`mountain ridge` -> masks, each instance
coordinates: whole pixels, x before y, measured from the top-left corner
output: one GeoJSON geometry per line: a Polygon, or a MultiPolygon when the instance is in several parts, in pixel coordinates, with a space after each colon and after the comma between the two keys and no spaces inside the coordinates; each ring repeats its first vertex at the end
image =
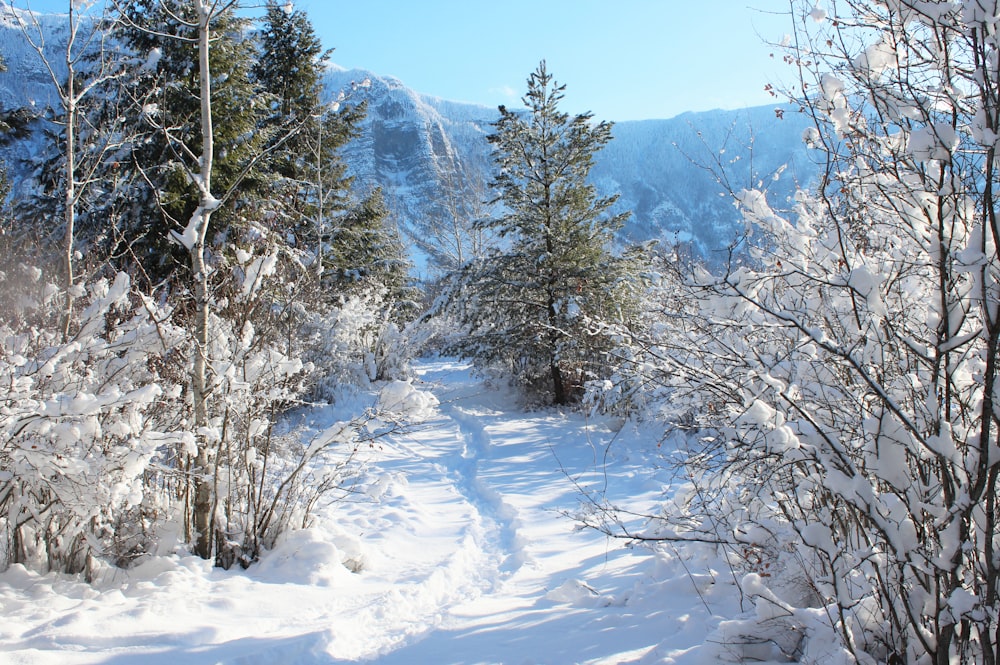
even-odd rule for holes
{"type": "MultiPolygon", "coordinates": [[[[622,241],[656,240],[668,244],[690,244],[694,253],[707,258],[725,250],[742,231],[743,225],[722,179],[735,191],[749,187],[768,188],[779,205],[792,195],[797,185],[810,183],[817,171],[800,138],[809,121],[791,107],[778,105],[729,110],[686,112],[670,119],[615,122],[612,130],[613,140],[596,155],[591,180],[601,195],[620,194],[615,210],[633,212],[621,236],[622,241]]],[[[338,68],[326,76],[328,91],[342,89],[359,80],[372,80],[359,98],[369,102],[361,140],[346,149],[352,174],[366,187],[379,186],[391,194],[403,228],[411,228],[422,215],[431,214],[433,194],[446,186],[446,174],[456,169],[490,171],[492,160],[487,140],[499,112],[487,106],[450,101],[413,91],[395,77],[383,77],[367,70],[338,68]],[[399,161],[403,143],[415,148],[408,156],[422,161],[399,161]],[[416,200],[408,194],[422,192],[416,200]]]]}

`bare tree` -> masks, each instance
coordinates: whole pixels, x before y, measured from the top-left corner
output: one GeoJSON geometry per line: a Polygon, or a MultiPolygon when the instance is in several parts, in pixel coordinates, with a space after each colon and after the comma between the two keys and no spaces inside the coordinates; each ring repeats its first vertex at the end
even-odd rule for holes
{"type": "MultiPolygon", "coordinates": [[[[212,74],[210,66],[210,52],[215,24],[218,19],[238,6],[238,0],[195,0],[190,15],[181,15],[165,4],[160,6],[181,29],[175,34],[162,34],[161,37],[193,43],[197,48],[200,112],[197,120],[200,127],[200,152],[196,153],[166,125],[160,127],[170,141],[172,149],[183,158],[182,163],[197,192],[197,205],[182,232],[171,231],[171,236],[187,250],[191,272],[194,312],[191,327],[194,349],[190,372],[194,427],[197,440],[197,451],[193,466],[194,498],[191,509],[195,553],[206,559],[213,556],[215,491],[214,468],[214,447],[205,434],[210,430],[210,401],[213,395],[209,372],[210,358],[210,323],[213,307],[209,278],[210,271],[206,258],[206,245],[211,217],[236,190],[235,184],[224,194],[217,196],[213,189],[212,177],[215,159],[212,100],[212,74]]],[[[150,29],[144,26],[131,25],[137,29],[150,29]]]]}
{"type": "Polygon", "coordinates": [[[407,232],[410,238],[428,257],[436,274],[443,275],[455,271],[471,259],[483,257],[491,243],[492,235],[482,222],[490,217],[491,207],[488,202],[491,196],[485,172],[485,166],[463,164],[455,161],[452,170],[441,175],[442,186],[439,197],[432,204],[428,213],[414,224],[414,228],[407,232]]]}
{"type": "MultiPolygon", "coordinates": [[[[266,139],[246,148],[244,156],[220,191],[212,177],[216,166],[216,129],[214,125],[211,50],[221,39],[233,36],[220,34],[241,4],[238,0],[198,0],[192,6],[162,1],[158,5],[175,32],[159,34],[122,13],[130,28],[194,46],[198,57],[198,110],[195,121],[200,140],[194,142],[169,122],[169,107],[142,116],[159,133],[194,188],[197,199],[189,218],[169,234],[187,252],[193,301],[189,324],[192,346],[189,370],[193,417],[189,427],[195,435],[197,447],[190,469],[194,493],[186,512],[195,553],[227,567],[237,560],[248,564],[267,540],[259,528],[272,534],[287,523],[258,522],[245,516],[260,514],[245,505],[259,503],[265,494],[264,475],[248,480],[254,473],[249,462],[239,469],[240,460],[261,452],[266,458],[276,452],[269,431],[278,410],[295,396],[295,377],[306,365],[284,355],[291,354],[291,343],[284,343],[284,353],[273,347],[259,324],[275,326],[266,292],[280,255],[288,255],[291,265],[300,266],[304,259],[291,247],[264,242],[237,252],[233,274],[220,271],[220,259],[209,248],[209,233],[212,216],[237,197],[254,171],[313,122],[312,117],[287,117],[268,127],[266,139]],[[248,374],[238,382],[230,374],[236,370],[248,374]],[[249,378],[261,366],[270,367],[269,372],[249,378]],[[247,395],[246,385],[257,386],[258,395],[247,395]],[[262,430],[259,413],[269,413],[262,430]]],[[[278,297],[300,298],[305,273],[298,271],[296,283],[278,297]]],[[[291,515],[284,501],[293,501],[299,494],[277,493],[275,512],[291,515]]],[[[283,300],[281,307],[292,310],[297,303],[283,300]]],[[[318,451],[312,450],[300,463],[313,459],[318,451]]]]}
{"type": "Polygon", "coordinates": [[[86,127],[90,139],[97,138],[97,149],[86,152],[81,144],[81,130],[86,122],[85,102],[95,92],[120,75],[117,61],[110,56],[109,40],[109,7],[104,3],[69,0],[67,4],[68,22],[68,35],[58,63],[52,60],[45,39],[45,34],[37,16],[25,2],[26,10],[13,12],[22,33],[29,44],[36,52],[56,91],[61,113],[60,119],[56,120],[64,129],[62,156],[64,160],[62,190],[64,227],[63,252],[63,283],[65,303],[62,327],[64,340],[68,338],[76,290],[74,269],[75,235],[78,207],[108,153],[121,146],[121,137],[110,128],[86,127]]]}

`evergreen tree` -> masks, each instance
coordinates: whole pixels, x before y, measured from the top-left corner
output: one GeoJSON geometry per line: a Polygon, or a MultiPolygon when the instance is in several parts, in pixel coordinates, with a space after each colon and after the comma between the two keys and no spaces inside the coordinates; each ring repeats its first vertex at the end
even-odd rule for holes
{"type": "Polygon", "coordinates": [[[253,77],[262,88],[274,96],[274,103],[271,110],[273,116],[279,119],[291,117],[307,118],[316,112],[320,102],[322,67],[329,59],[329,52],[324,50],[306,14],[287,5],[279,6],[275,0],[269,0],[259,35],[260,43],[260,56],[253,68],[253,77]]]}
{"type": "MultiPolygon", "coordinates": [[[[322,79],[329,52],[323,50],[305,13],[270,0],[260,31],[260,56],[253,72],[256,84],[269,99],[270,110],[264,126],[292,132],[271,155],[268,163],[270,204],[276,224],[301,257],[301,262],[287,267],[296,272],[306,263],[315,279],[300,280],[300,296],[310,299],[316,311],[328,313],[360,306],[371,319],[357,334],[355,341],[374,362],[366,363],[369,378],[387,378],[395,366],[386,358],[399,357],[398,349],[387,350],[399,336],[396,324],[412,315],[416,301],[408,284],[409,263],[380,189],[359,201],[351,197],[352,181],[339,151],[357,134],[357,126],[366,111],[363,103],[353,104],[349,92],[341,92],[332,103],[324,103],[322,79]]],[[[289,340],[301,334],[304,321],[290,315],[286,322],[289,340]]],[[[330,358],[316,358],[317,363],[330,363],[330,358]]],[[[364,82],[351,88],[364,88],[364,82]]]]}
{"type": "MultiPolygon", "coordinates": [[[[198,169],[193,157],[201,153],[200,103],[195,6],[182,0],[126,0],[119,4],[119,35],[125,58],[132,62],[133,75],[106,96],[113,101],[106,113],[124,115],[124,132],[132,138],[129,150],[111,165],[106,177],[118,185],[104,203],[101,215],[94,215],[95,223],[104,224],[109,217],[114,223],[112,242],[120,250],[127,246],[153,281],[168,276],[187,261],[184,249],[169,241],[169,230],[180,231],[198,205],[199,195],[190,175],[198,169]]],[[[253,199],[263,191],[260,168],[252,168],[268,137],[259,129],[265,108],[250,76],[257,50],[246,20],[239,17],[232,8],[220,12],[214,23],[211,51],[213,135],[216,147],[212,175],[218,193],[227,195],[225,205],[213,215],[208,242],[217,243],[242,216],[254,214],[253,199]]]]}
{"type": "Polygon", "coordinates": [[[360,203],[355,206],[340,218],[338,227],[330,238],[327,259],[332,267],[324,281],[332,291],[342,296],[349,296],[373,290],[383,293],[390,307],[394,307],[399,315],[406,315],[415,305],[410,304],[415,295],[408,286],[410,265],[406,257],[406,250],[396,228],[391,222],[389,210],[385,203],[381,189],[376,189],[360,203]]]}
{"type": "Polygon", "coordinates": [[[335,225],[333,218],[347,208],[351,180],[346,173],[346,165],[338,153],[344,144],[356,135],[356,126],[365,112],[362,105],[323,104],[322,73],[330,51],[324,51],[306,14],[287,5],[281,6],[270,0],[260,34],[260,55],[252,73],[258,87],[270,99],[270,110],[262,125],[283,137],[280,149],[274,151],[268,162],[272,198],[279,203],[276,217],[282,219],[285,230],[300,246],[315,252],[317,268],[324,264],[324,244],[335,225]]]}
{"type": "Polygon", "coordinates": [[[556,404],[569,403],[586,380],[604,374],[609,340],[591,330],[595,321],[619,320],[627,314],[628,261],[610,253],[611,241],[627,216],[608,212],[617,197],[599,198],[587,179],[595,155],[611,138],[611,122],[594,123],[589,112],[571,117],[558,109],[565,87],[555,84],[543,61],[528,80],[528,91],[523,100],[528,113],[518,113],[501,106],[495,133],[489,137],[499,172],[493,183],[503,212],[485,224],[507,242],[484,258],[468,264],[461,276],[460,314],[465,330],[455,349],[486,363],[498,363],[513,371],[517,381],[540,390],[547,383],[556,404]]]}

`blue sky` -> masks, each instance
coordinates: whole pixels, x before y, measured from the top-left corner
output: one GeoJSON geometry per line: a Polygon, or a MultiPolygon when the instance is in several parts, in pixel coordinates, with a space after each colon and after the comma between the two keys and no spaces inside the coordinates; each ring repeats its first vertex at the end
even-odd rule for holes
{"type": "MultiPolygon", "coordinates": [[[[590,111],[601,120],[633,120],[671,117],[683,112],[774,103],[762,88],[788,74],[763,40],[777,42],[792,29],[787,0],[421,0],[296,0],[295,5],[305,11],[337,64],[397,77],[416,91],[452,100],[494,105],[517,105],[526,88],[526,79],[544,57],[555,80],[568,86],[562,109],[571,113],[590,111]]],[[[29,0],[28,4],[40,11],[64,11],[69,0],[29,0]]],[[[249,0],[246,4],[264,5],[265,0],[249,0]]]]}
{"type": "Polygon", "coordinates": [[[762,88],[783,73],[780,56],[772,59],[763,39],[778,41],[792,29],[786,0],[506,0],[497,3],[480,0],[378,0],[335,2],[328,0],[297,0],[296,6],[306,11],[326,46],[335,48],[332,61],[349,68],[364,68],[383,75],[392,75],[417,91],[457,101],[517,105],[526,88],[526,79],[543,57],[557,81],[567,86],[563,110],[573,113],[590,110],[598,119],[629,120],[671,117],[687,110],[703,110],[773,103],[762,88]]]}

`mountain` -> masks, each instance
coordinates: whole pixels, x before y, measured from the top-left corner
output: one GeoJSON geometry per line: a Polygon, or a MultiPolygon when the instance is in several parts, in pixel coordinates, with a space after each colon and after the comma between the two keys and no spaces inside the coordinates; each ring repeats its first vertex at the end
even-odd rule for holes
{"type": "Polygon", "coordinates": [[[791,196],[798,185],[813,180],[818,169],[803,146],[801,137],[806,125],[805,117],[784,106],[778,114],[772,106],[727,111],[686,113],[672,119],[616,123],[613,140],[598,156],[591,175],[600,192],[621,194],[618,206],[634,213],[625,233],[633,240],[658,239],[667,244],[684,243],[706,258],[723,257],[726,249],[744,226],[728,192],[749,188],[767,189],[777,208],[791,196]]]}
{"type": "Polygon", "coordinates": [[[67,16],[58,14],[36,14],[11,7],[9,3],[3,3],[0,7],[0,53],[7,67],[6,72],[0,72],[0,109],[5,110],[26,107],[39,110],[57,104],[58,97],[52,85],[50,74],[18,25],[24,21],[30,35],[37,36],[39,26],[43,39],[44,45],[48,60],[60,77],[65,77],[65,47],[70,36],[67,16]]]}
{"type": "MultiPolygon", "coordinates": [[[[688,113],[666,120],[619,122],[613,128],[614,139],[597,156],[591,179],[602,195],[621,194],[616,208],[634,213],[622,233],[622,241],[659,240],[667,244],[679,243],[710,260],[721,255],[743,227],[720,176],[735,190],[766,185],[778,203],[791,195],[796,184],[810,181],[817,171],[800,139],[807,120],[789,108],[760,107],[739,110],[688,113]]],[[[396,79],[362,70],[348,70],[331,66],[324,81],[331,102],[343,94],[346,103],[366,102],[368,111],[360,136],[345,148],[345,157],[361,190],[381,187],[403,230],[417,229],[421,220],[439,212],[450,190],[462,197],[488,198],[482,188],[468,187],[468,182],[489,182],[493,169],[487,138],[498,114],[495,108],[445,100],[415,92],[396,79]]],[[[7,72],[0,74],[0,112],[25,106],[39,111],[56,101],[48,74],[17,26],[16,15],[26,15],[5,5],[0,8],[0,53],[7,63],[7,72]]],[[[65,15],[38,16],[50,62],[58,63],[68,35],[65,15]]],[[[29,175],[23,168],[23,158],[37,151],[37,143],[28,138],[0,148],[0,158],[7,160],[15,186],[29,175]]]]}
{"type": "MultiPolygon", "coordinates": [[[[728,111],[686,113],[671,119],[615,123],[613,140],[597,155],[591,178],[601,195],[621,194],[615,209],[632,211],[632,217],[622,233],[624,240],[686,244],[706,259],[721,254],[743,227],[722,179],[735,191],[750,187],[768,187],[775,202],[785,201],[798,185],[808,183],[818,171],[800,140],[808,120],[790,108],[768,106],[728,111]]],[[[325,83],[332,96],[342,90],[349,101],[367,101],[368,111],[361,137],[347,148],[348,161],[358,182],[366,187],[380,186],[386,191],[404,228],[409,228],[424,215],[432,214],[455,172],[485,174],[487,182],[491,172],[490,146],[486,139],[498,114],[495,108],[444,100],[415,92],[396,79],[361,70],[331,69],[325,83]]]]}
{"type": "Polygon", "coordinates": [[[356,181],[362,188],[382,187],[403,228],[411,228],[416,221],[440,205],[443,191],[456,173],[488,174],[491,167],[490,148],[485,138],[492,130],[491,124],[498,114],[495,108],[452,102],[417,93],[395,78],[380,76],[364,70],[345,70],[334,67],[328,71],[323,83],[332,99],[343,93],[346,103],[367,103],[367,111],[360,136],[345,148],[345,158],[356,181]]]}

